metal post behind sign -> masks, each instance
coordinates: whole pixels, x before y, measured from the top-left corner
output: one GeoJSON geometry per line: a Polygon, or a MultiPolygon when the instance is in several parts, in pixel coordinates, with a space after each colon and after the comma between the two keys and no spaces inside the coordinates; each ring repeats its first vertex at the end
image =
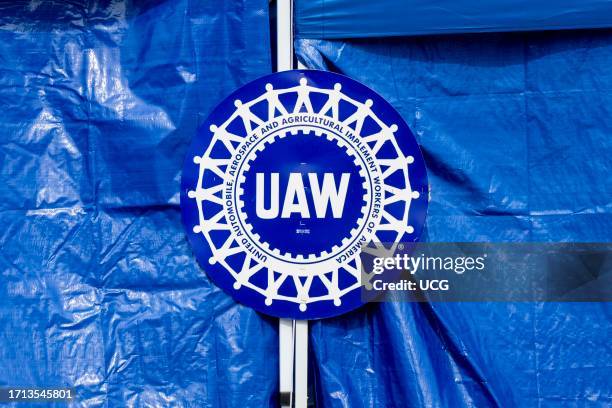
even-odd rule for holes
{"type": "MultiPolygon", "coordinates": [[[[279,319],[279,342],[280,402],[282,407],[306,408],[307,403],[308,353],[308,320],[279,319]]],[[[292,0],[277,0],[277,72],[294,69],[293,38],[293,7],[292,0]]]]}
{"type": "Polygon", "coordinates": [[[280,398],[281,406],[284,407],[306,408],[307,404],[308,352],[308,320],[279,319],[279,340],[280,398]]]}
{"type": "Polygon", "coordinates": [[[294,339],[295,345],[295,356],[294,360],[295,380],[295,384],[294,388],[295,392],[295,408],[306,408],[308,396],[307,398],[308,362],[308,320],[295,320],[295,335],[294,339]]]}

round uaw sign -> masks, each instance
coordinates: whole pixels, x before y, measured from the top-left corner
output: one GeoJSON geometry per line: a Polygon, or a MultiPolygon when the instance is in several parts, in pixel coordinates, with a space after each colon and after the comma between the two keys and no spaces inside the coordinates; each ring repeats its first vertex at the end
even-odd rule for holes
{"type": "Polygon", "coordinates": [[[347,77],[323,71],[297,70],[268,75],[247,84],[222,101],[199,130],[188,151],[182,175],[181,203],[184,226],[197,259],[213,281],[239,302],[269,315],[299,319],[314,319],[342,314],[361,305],[360,289],[362,269],[359,254],[363,246],[372,242],[398,243],[417,241],[423,227],[427,204],[427,181],[424,162],[415,138],[398,113],[380,96],[365,86],[347,77]]]}

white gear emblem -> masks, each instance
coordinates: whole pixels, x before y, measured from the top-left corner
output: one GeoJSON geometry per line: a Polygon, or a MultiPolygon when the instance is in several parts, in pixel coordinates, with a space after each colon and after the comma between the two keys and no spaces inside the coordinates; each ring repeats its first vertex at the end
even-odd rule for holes
{"type": "MultiPolygon", "coordinates": [[[[191,227],[194,233],[204,238],[212,254],[208,260],[210,265],[220,265],[232,276],[234,291],[246,287],[260,294],[268,307],[279,300],[297,304],[301,312],[305,312],[312,303],[331,300],[335,306],[340,306],[344,295],[360,288],[363,279],[369,279],[362,270],[359,254],[366,243],[383,242],[397,243],[416,232],[409,220],[412,200],[427,200],[411,188],[409,170],[415,157],[403,153],[395,138],[398,127],[395,123],[384,123],[374,112],[374,103],[371,99],[355,100],[344,94],[340,82],[328,88],[315,87],[303,76],[299,81],[285,88],[274,88],[270,82],[261,87],[260,94],[248,101],[234,100],[234,111],[228,114],[221,123],[215,123],[209,126],[211,139],[205,151],[190,157],[199,169],[197,181],[187,192],[187,196],[197,204],[198,222],[191,227]],[[253,226],[245,209],[245,177],[263,150],[285,138],[304,137],[300,135],[325,139],[340,148],[354,164],[364,193],[361,212],[341,240],[320,251],[297,254],[271,244],[253,226]],[[289,280],[295,288],[295,293],[288,295],[279,289],[289,280]],[[341,286],[340,273],[353,276],[352,284],[341,286]],[[323,101],[317,108],[310,98],[314,93],[323,101]],[[251,277],[265,272],[267,279],[255,282],[251,277]],[[340,110],[352,112],[342,117],[340,110]],[[315,295],[311,289],[315,286],[319,288],[315,295]],[[392,204],[396,209],[392,212],[388,210],[392,204]],[[239,128],[244,129],[243,133],[235,132],[239,128]],[[295,101],[288,108],[288,100],[295,101]]],[[[395,250],[378,244],[362,250],[380,255],[380,250],[387,254],[395,250]]]]}

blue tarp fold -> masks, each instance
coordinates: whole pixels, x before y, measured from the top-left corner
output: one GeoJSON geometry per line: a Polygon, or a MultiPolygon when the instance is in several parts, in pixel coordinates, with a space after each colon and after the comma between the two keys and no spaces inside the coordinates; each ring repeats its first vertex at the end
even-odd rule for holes
{"type": "Polygon", "coordinates": [[[493,1],[471,0],[379,0],[375,1],[359,0],[296,0],[296,32],[298,37],[304,39],[325,39],[376,38],[381,37],[460,33],[531,31],[570,29],[601,28],[612,27],[612,0],[555,0],[497,0],[493,1]]]}
{"type": "MultiPolygon", "coordinates": [[[[612,74],[612,31],[569,31],[565,32],[492,34],[342,41],[303,39],[295,43],[299,58],[308,68],[327,69],[350,76],[377,90],[399,110],[417,137],[426,160],[431,193],[424,239],[435,242],[485,241],[490,242],[609,242],[612,238],[612,74]]],[[[609,406],[612,402],[612,350],[608,344],[612,331],[612,306],[608,303],[457,303],[405,304],[370,306],[349,316],[314,323],[312,327],[320,406],[365,407],[378,406],[401,407],[532,407],[609,406]]]]}

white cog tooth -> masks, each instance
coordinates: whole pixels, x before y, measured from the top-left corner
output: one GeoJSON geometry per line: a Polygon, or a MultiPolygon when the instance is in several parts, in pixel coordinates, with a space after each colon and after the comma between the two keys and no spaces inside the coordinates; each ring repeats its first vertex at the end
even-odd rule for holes
{"type": "Polygon", "coordinates": [[[311,261],[317,260],[315,259],[317,258],[316,254],[309,254],[308,256],[308,260],[311,261]]]}
{"type": "Polygon", "coordinates": [[[326,139],[330,141],[334,140],[333,139],[333,136],[331,134],[327,133],[326,135],[326,139]]]}
{"type": "Polygon", "coordinates": [[[319,129],[315,129],[314,132],[316,136],[321,136],[323,135],[323,131],[319,129]]]}
{"type": "Polygon", "coordinates": [[[301,261],[305,260],[304,259],[304,256],[302,254],[298,254],[296,257],[296,260],[301,261]]]}
{"type": "Polygon", "coordinates": [[[298,131],[297,129],[293,128],[294,129],[290,129],[290,133],[293,135],[297,135],[298,131]]]}

